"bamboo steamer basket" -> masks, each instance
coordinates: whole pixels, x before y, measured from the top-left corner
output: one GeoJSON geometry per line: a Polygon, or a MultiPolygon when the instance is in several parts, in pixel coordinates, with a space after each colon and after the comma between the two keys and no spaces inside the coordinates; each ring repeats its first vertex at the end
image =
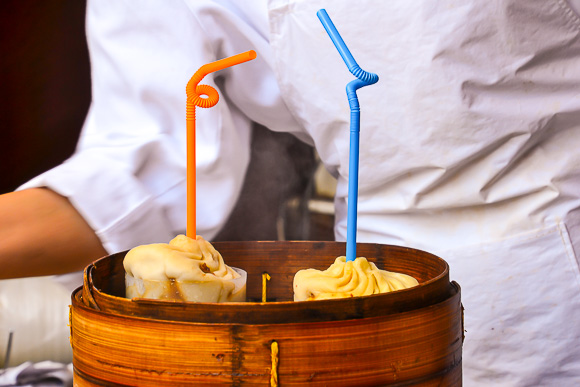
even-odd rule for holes
{"type": "Polygon", "coordinates": [[[449,267],[444,260],[423,251],[397,246],[357,243],[357,256],[365,256],[381,268],[411,275],[418,279],[419,285],[413,288],[379,295],[307,302],[292,302],[292,284],[294,273],[303,268],[327,269],[346,249],[342,242],[218,242],[213,244],[228,265],[245,269],[248,274],[247,291],[248,303],[193,303],[124,298],[124,252],[101,258],[86,268],[83,287],[73,292],[70,318],[75,386],[125,385],[150,386],[208,385],[353,386],[394,385],[442,386],[461,385],[461,371],[463,324],[459,285],[449,280],[449,267]],[[267,302],[262,303],[262,275],[265,271],[272,277],[267,286],[267,302]]]}

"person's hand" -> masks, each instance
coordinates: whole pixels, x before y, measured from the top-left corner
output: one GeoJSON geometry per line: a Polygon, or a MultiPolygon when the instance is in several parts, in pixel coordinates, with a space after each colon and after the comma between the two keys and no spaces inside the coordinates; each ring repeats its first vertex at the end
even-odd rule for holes
{"type": "Polygon", "coordinates": [[[107,254],[96,234],[66,198],[46,188],[36,188],[0,195],[0,279],[58,274],[81,270],[89,263],[107,254]]]}

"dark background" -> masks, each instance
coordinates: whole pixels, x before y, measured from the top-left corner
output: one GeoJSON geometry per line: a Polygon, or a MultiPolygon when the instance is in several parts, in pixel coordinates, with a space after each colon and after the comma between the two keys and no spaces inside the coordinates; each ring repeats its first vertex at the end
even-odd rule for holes
{"type": "Polygon", "coordinates": [[[84,29],[85,1],[58,1],[1,0],[0,8],[0,193],[9,192],[36,175],[60,163],[73,153],[90,101],[90,69],[84,29]]]}

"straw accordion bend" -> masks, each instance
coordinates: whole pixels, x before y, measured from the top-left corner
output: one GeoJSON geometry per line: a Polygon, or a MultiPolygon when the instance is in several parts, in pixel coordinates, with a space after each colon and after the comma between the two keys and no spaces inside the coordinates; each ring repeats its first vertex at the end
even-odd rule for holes
{"type": "Polygon", "coordinates": [[[187,216],[186,235],[191,238],[195,239],[196,235],[196,182],[195,131],[196,106],[207,108],[213,107],[219,100],[219,95],[216,89],[208,85],[198,85],[203,78],[210,73],[214,72],[255,59],[256,55],[255,51],[252,50],[203,65],[194,74],[189,81],[186,87],[186,93],[187,97],[186,110],[187,150],[187,216]]]}
{"type": "Polygon", "coordinates": [[[321,9],[316,13],[328,34],[351,73],[357,78],[347,84],[346,90],[351,112],[350,121],[350,142],[349,165],[349,183],[347,217],[347,238],[346,261],[354,261],[356,257],[357,202],[358,200],[358,179],[359,157],[360,113],[360,108],[356,91],[360,88],[376,83],[379,79],[378,75],[362,70],[350,52],[325,9],[321,9]]]}

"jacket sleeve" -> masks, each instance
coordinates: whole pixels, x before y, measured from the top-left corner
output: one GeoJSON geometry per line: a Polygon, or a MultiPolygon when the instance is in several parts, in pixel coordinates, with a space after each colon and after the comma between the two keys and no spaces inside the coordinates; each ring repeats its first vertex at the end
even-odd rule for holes
{"type": "Polygon", "coordinates": [[[206,78],[200,83],[215,86],[220,94],[220,102],[211,109],[197,109],[197,233],[210,240],[224,224],[238,197],[248,163],[252,120],[267,125],[284,125],[293,121],[279,95],[274,76],[270,67],[267,37],[240,11],[207,1],[188,2],[126,1],[104,2],[92,1],[87,6],[87,30],[92,72],[92,102],[75,154],[61,165],[35,178],[19,189],[45,186],[68,198],[95,231],[108,252],[122,251],[140,244],[167,241],[177,234],[185,232],[186,214],[186,178],[185,87],[190,77],[204,64],[251,49],[258,51],[258,57],[250,67],[244,64],[206,78]]]}

